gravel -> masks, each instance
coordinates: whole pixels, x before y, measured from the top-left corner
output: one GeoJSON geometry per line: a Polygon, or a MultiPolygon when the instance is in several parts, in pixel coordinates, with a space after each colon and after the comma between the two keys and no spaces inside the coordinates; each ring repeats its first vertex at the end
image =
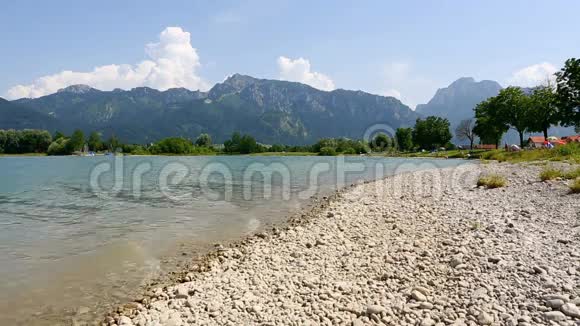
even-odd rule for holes
{"type": "Polygon", "coordinates": [[[126,305],[107,317],[104,325],[428,325],[579,325],[580,318],[580,194],[569,194],[565,180],[541,182],[538,177],[542,166],[489,163],[458,168],[409,173],[345,189],[312,213],[289,222],[288,226],[272,230],[233,245],[221,247],[207,257],[196,270],[187,274],[186,282],[154,290],[137,302],[126,305]],[[485,189],[475,186],[478,175],[491,173],[503,175],[509,183],[505,188],[485,189]]]}

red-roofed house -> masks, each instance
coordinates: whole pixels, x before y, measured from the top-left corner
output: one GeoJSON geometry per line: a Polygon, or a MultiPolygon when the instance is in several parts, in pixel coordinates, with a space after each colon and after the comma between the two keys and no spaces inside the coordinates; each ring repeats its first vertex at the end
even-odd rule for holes
{"type": "Polygon", "coordinates": [[[567,143],[574,142],[580,142],[580,135],[575,135],[571,136],[567,136],[560,138],[567,143]]]}
{"type": "Polygon", "coordinates": [[[544,146],[545,138],[542,136],[530,136],[528,140],[528,146],[536,148],[541,148],[544,146]]]}

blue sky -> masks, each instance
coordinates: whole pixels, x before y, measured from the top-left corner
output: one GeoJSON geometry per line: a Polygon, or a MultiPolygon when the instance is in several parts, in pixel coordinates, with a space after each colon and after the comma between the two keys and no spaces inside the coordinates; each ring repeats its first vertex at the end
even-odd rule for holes
{"type": "Polygon", "coordinates": [[[301,81],[322,89],[345,88],[398,97],[411,106],[428,101],[436,90],[463,76],[496,80],[503,85],[514,84],[529,86],[544,79],[568,58],[580,56],[580,28],[577,21],[580,1],[266,1],[56,1],[10,1],[3,3],[0,13],[0,39],[2,43],[0,54],[0,97],[40,96],[72,83],[84,82],[98,88],[129,88],[142,85],[160,88],[179,86],[205,89],[236,72],[258,77],[301,81]],[[105,67],[96,73],[94,67],[105,67]]]}

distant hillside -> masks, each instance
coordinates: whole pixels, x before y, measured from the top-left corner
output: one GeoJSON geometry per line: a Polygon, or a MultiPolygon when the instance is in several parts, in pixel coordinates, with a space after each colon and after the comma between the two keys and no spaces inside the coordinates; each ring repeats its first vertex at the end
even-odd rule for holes
{"type": "MultiPolygon", "coordinates": [[[[463,119],[474,119],[474,109],[477,104],[489,98],[497,95],[503,87],[495,81],[485,80],[477,82],[472,77],[464,77],[455,81],[447,87],[439,89],[431,100],[426,104],[417,105],[416,112],[426,116],[434,115],[446,118],[450,121],[452,134],[455,134],[455,128],[463,119]]],[[[573,128],[553,127],[549,131],[550,135],[561,136],[572,134],[574,133],[573,128]]],[[[519,143],[518,135],[515,131],[509,130],[504,137],[502,143],[519,143]]],[[[534,90],[531,88],[522,88],[526,94],[530,94],[534,90]]],[[[540,133],[534,133],[531,135],[540,135],[540,133]]],[[[454,142],[459,142],[455,138],[454,142]]]]}
{"type": "Polygon", "coordinates": [[[54,130],[60,127],[59,122],[53,117],[49,115],[24,106],[19,105],[16,103],[10,102],[0,97],[0,129],[41,129],[54,130]]]}
{"type": "Polygon", "coordinates": [[[432,115],[444,117],[448,119],[452,126],[456,126],[460,121],[465,119],[474,118],[474,109],[477,104],[493,96],[496,96],[502,88],[500,84],[494,81],[486,80],[476,82],[472,77],[463,77],[450,84],[448,87],[439,89],[431,100],[426,104],[417,105],[416,112],[428,116],[432,115]]]}
{"type": "Polygon", "coordinates": [[[20,128],[24,125],[34,125],[44,118],[48,123],[46,128],[53,131],[57,128],[68,134],[78,127],[87,132],[100,131],[107,137],[113,134],[127,142],[142,143],[153,142],[161,138],[172,136],[195,137],[206,131],[218,142],[225,140],[235,131],[253,135],[262,143],[304,144],[313,142],[322,137],[340,137],[361,138],[367,128],[377,123],[384,123],[396,128],[402,126],[412,126],[418,115],[395,98],[369,94],[359,91],[337,90],[330,92],[322,91],[301,83],[260,79],[236,74],[217,84],[207,93],[182,89],[172,89],[164,91],[141,87],[128,90],[100,91],[85,85],[75,85],[60,90],[54,94],[35,99],[22,99],[7,103],[23,108],[25,114],[12,120],[3,127],[20,128]]]}

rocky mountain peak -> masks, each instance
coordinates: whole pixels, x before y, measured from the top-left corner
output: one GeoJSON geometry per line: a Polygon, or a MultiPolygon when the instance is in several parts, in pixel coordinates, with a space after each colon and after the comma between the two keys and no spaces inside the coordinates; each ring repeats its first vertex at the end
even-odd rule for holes
{"type": "Polygon", "coordinates": [[[488,80],[476,81],[471,77],[461,77],[446,87],[438,89],[432,99],[426,104],[417,105],[416,112],[427,116],[432,115],[448,118],[451,123],[452,127],[456,125],[462,120],[474,117],[474,107],[482,101],[490,97],[497,95],[502,88],[500,84],[494,81],[488,80]]]}
{"type": "Polygon", "coordinates": [[[475,79],[472,77],[461,77],[449,85],[449,88],[455,87],[468,84],[472,84],[475,83],[475,79]]]}
{"type": "Polygon", "coordinates": [[[225,79],[224,83],[232,85],[243,83],[245,84],[250,83],[252,83],[259,80],[255,78],[250,76],[244,75],[237,73],[236,73],[225,79]]]}
{"type": "Polygon", "coordinates": [[[72,85],[58,90],[57,93],[68,93],[79,94],[83,94],[91,92],[98,92],[98,90],[84,84],[78,84],[76,85],[72,85]]]}

